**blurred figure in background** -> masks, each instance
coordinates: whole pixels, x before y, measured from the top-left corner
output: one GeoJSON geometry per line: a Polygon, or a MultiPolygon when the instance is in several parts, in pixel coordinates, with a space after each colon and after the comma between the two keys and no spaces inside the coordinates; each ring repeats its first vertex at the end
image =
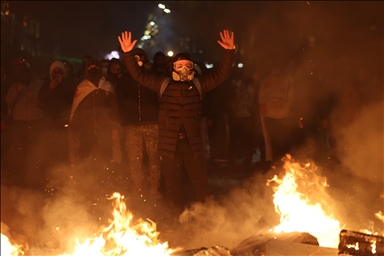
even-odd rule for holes
{"type": "Polygon", "coordinates": [[[164,53],[160,51],[158,52],[156,52],[153,58],[153,63],[151,67],[151,72],[159,74],[166,74],[166,57],[164,53]]]}
{"type": "Polygon", "coordinates": [[[11,85],[5,98],[8,108],[9,114],[11,118],[11,147],[9,155],[4,158],[11,161],[9,167],[15,176],[19,179],[20,185],[24,185],[38,187],[42,184],[42,174],[40,171],[41,158],[44,154],[39,151],[38,144],[42,130],[43,109],[38,99],[38,94],[43,82],[36,75],[27,64],[25,60],[18,60],[14,64],[14,72],[11,78],[11,85]]]}
{"type": "Polygon", "coordinates": [[[107,80],[107,81],[111,82],[115,89],[118,81],[123,75],[124,73],[124,65],[122,61],[116,58],[112,58],[109,62],[107,68],[107,72],[105,77],[107,80]]]}
{"type": "Polygon", "coordinates": [[[63,63],[67,71],[66,74],[67,74],[67,78],[70,80],[74,80],[75,81],[73,82],[78,84],[80,82],[76,77],[74,73],[74,68],[73,64],[67,61],[63,62],[63,63]]]}
{"type": "Polygon", "coordinates": [[[79,81],[81,81],[85,78],[85,74],[86,68],[88,61],[92,59],[92,56],[88,55],[85,55],[82,57],[82,61],[80,70],[77,72],[76,77],[79,81]]]}
{"type": "Polygon", "coordinates": [[[232,81],[232,85],[234,90],[234,98],[231,105],[232,105],[234,115],[232,120],[231,141],[231,147],[233,151],[232,157],[233,156],[236,164],[244,164],[248,165],[251,164],[252,158],[254,151],[254,145],[253,118],[251,108],[254,98],[254,89],[252,85],[252,80],[241,71],[234,78],[232,81]]]}
{"type": "Polygon", "coordinates": [[[113,174],[115,167],[113,163],[121,163],[121,154],[119,138],[119,114],[118,105],[114,89],[111,83],[102,76],[98,61],[93,59],[87,62],[85,78],[77,87],[74,97],[70,115],[69,134],[69,156],[72,169],[73,180],[79,185],[79,189],[92,193],[101,197],[113,192],[114,175],[113,174]]]}
{"type": "Polygon", "coordinates": [[[276,61],[271,68],[269,74],[261,83],[259,94],[259,104],[261,120],[263,130],[266,156],[266,161],[270,161],[271,164],[280,163],[281,158],[290,153],[294,143],[295,135],[295,131],[300,125],[302,128],[302,119],[294,113],[292,112],[292,108],[294,100],[294,95],[293,86],[289,78],[284,72],[283,61],[276,61]]]}
{"type": "Polygon", "coordinates": [[[38,98],[43,107],[44,113],[44,126],[47,131],[45,138],[49,141],[46,147],[50,149],[46,156],[50,163],[49,166],[54,166],[60,163],[69,163],[68,150],[68,127],[71,107],[77,85],[77,81],[68,77],[67,70],[63,62],[56,60],[50,66],[48,79],[44,83],[40,89],[38,98]]]}
{"type": "Polygon", "coordinates": [[[103,77],[106,78],[107,78],[107,75],[109,63],[110,61],[107,59],[102,59],[100,62],[100,66],[102,74],[103,77]]]}

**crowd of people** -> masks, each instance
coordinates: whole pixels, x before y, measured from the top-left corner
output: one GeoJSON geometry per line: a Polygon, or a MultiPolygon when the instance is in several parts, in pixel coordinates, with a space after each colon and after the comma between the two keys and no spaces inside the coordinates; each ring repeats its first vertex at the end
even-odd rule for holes
{"type": "Polygon", "coordinates": [[[219,44],[224,49],[221,63],[210,70],[196,64],[188,53],[180,53],[171,59],[159,50],[151,61],[143,49],[136,48],[129,32],[123,32],[119,39],[121,47],[121,59],[99,60],[85,54],[81,69],[76,73],[71,63],[58,60],[52,62],[44,79],[37,76],[27,60],[19,57],[8,66],[2,64],[1,105],[1,170],[13,179],[13,185],[48,188],[57,177],[69,177],[82,190],[101,196],[114,190],[123,190],[135,197],[147,193],[156,200],[166,199],[175,208],[182,207],[180,182],[183,170],[187,173],[195,191],[195,199],[202,201],[210,194],[207,175],[207,165],[216,167],[234,165],[239,169],[245,166],[253,166],[255,170],[265,171],[279,162],[284,155],[291,154],[310,141],[315,141],[317,150],[313,157],[320,161],[332,157],[337,159],[336,147],[338,139],[331,135],[334,126],[344,126],[356,119],[363,105],[373,101],[381,101],[380,77],[368,74],[365,65],[357,66],[357,77],[352,77],[336,87],[326,78],[333,76],[312,70],[305,70],[304,65],[293,66],[291,60],[279,59],[270,64],[268,74],[253,73],[233,66],[234,56],[234,43],[233,34],[223,30],[219,44]],[[254,161],[255,154],[259,154],[259,159],[254,161]]]}

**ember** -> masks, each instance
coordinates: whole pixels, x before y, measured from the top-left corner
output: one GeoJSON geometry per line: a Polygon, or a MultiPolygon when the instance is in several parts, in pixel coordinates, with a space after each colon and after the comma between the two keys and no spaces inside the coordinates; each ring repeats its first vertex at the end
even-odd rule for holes
{"type": "Polygon", "coordinates": [[[346,230],[342,230],[340,233],[339,254],[346,255],[384,255],[384,236],[379,236],[358,232],[346,230]]]}

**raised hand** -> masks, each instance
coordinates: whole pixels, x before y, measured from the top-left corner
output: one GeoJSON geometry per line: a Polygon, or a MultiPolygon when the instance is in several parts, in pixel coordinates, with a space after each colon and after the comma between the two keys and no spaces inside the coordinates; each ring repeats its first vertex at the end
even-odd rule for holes
{"type": "Polygon", "coordinates": [[[123,52],[127,52],[131,51],[134,47],[137,41],[138,40],[133,40],[135,41],[131,42],[131,32],[128,31],[122,32],[121,38],[119,35],[118,38],[119,41],[123,52]]]}
{"type": "Polygon", "coordinates": [[[220,32],[220,36],[222,41],[218,40],[217,42],[225,49],[229,49],[230,50],[234,49],[234,32],[230,33],[232,34],[230,35],[228,30],[224,30],[223,32],[220,32]]]}

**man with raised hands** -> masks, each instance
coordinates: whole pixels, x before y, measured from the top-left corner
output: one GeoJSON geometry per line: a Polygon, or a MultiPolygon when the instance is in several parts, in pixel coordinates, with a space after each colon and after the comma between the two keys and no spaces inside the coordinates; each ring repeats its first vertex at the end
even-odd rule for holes
{"type": "Polygon", "coordinates": [[[136,81],[159,94],[159,132],[158,149],[161,165],[161,170],[164,178],[165,198],[171,205],[180,211],[184,205],[181,198],[181,173],[183,165],[187,172],[195,190],[196,199],[200,202],[210,195],[205,158],[205,152],[202,143],[200,124],[201,119],[202,99],[206,92],[218,86],[229,77],[234,58],[234,33],[224,29],[220,34],[221,40],[217,41],[224,49],[220,65],[215,71],[205,75],[195,77],[194,65],[188,53],[180,53],[174,56],[172,78],[164,74],[155,74],[139,67],[132,50],[138,40],[132,40],[131,32],[125,31],[118,38],[123,52],[123,58],[129,72],[136,81]]]}

